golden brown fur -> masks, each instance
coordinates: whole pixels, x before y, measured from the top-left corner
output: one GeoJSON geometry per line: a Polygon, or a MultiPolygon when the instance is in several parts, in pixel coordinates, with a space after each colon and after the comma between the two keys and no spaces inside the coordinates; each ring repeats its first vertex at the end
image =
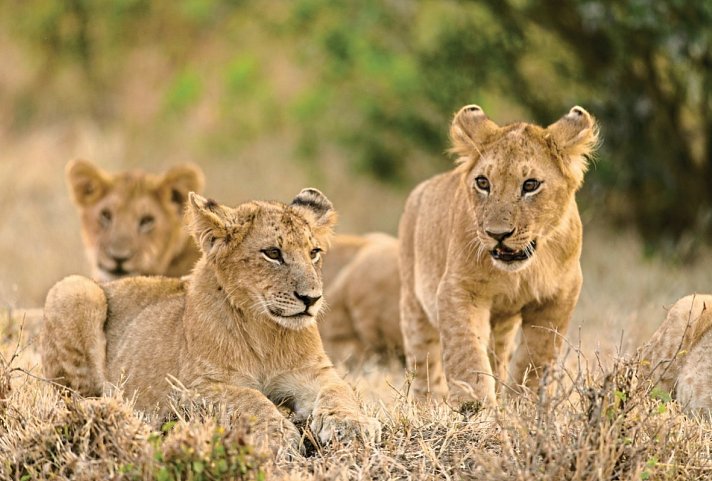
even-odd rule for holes
{"type": "Polygon", "coordinates": [[[195,165],[182,165],[174,167],[162,174],[156,175],[135,171],[112,174],[103,171],[88,161],[76,160],[68,163],[66,170],[68,186],[74,202],[80,212],[82,236],[87,256],[92,268],[92,275],[96,280],[105,281],[131,275],[163,275],[175,277],[187,274],[201,255],[183,226],[183,213],[189,191],[201,192],[204,183],[202,171],[195,165]]]}
{"type": "Polygon", "coordinates": [[[165,409],[171,389],[167,378],[173,378],[208,401],[225,403],[232,411],[255,421],[256,443],[295,448],[301,438],[294,425],[279,412],[277,405],[290,406],[298,420],[311,416],[311,428],[322,442],[363,433],[373,438],[378,436],[378,422],[361,414],[353,391],[337,374],[323,350],[315,321],[322,304],[321,247],[327,244],[335,218],[330,202],[316,189],[305,189],[288,205],[275,202],[249,202],[230,209],[191,193],[189,208],[192,219],[192,233],[203,253],[191,276],[182,280],[153,277],[134,277],[100,285],[81,276],[68,277],[50,289],[45,307],[45,323],[41,346],[45,375],[87,395],[99,395],[110,385],[120,385],[127,396],[135,396],[136,407],[142,410],[165,409]]]}
{"type": "Polygon", "coordinates": [[[323,259],[323,268],[322,273],[324,285],[328,288],[335,280],[344,267],[352,261],[365,245],[369,244],[367,236],[351,235],[338,235],[333,238],[329,247],[329,254],[323,259]]]}
{"type": "Polygon", "coordinates": [[[578,106],[547,129],[523,122],[499,127],[477,106],[466,106],[455,115],[451,128],[452,150],[461,156],[455,169],[423,182],[410,194],[400,224],[401,320],[408,365],[416,370],[414,389],[418,395],[444,394],[446,380],[451,404],[458,406],[470,401],[495,402],[495,378],[535,387],[544,367],[555,358],[578,298],[582,280],[579,260],[582,241],[582,229],[575,198],[587,166],[586,156],[591,153],[597,141],[596,121],[578,106]],[[518,326],[522,325],[522,342],[509,363],[518,326]]]}
{"type": "Polygon", "coordinates": [[[398,241],[391,236],[380,233],[373,233],[363,236],[336,236],[324,263],[331,263],[331,255],[340,254],[339,259],[348,257],[342,253],[347,249],[352,257],[340,270],[331,283],[326,284],[326,296],[329,308],[320,322],[319,327],[326,351],[333,360],[359,359],[364,355],[376,352],[402,354],[402,339],[399,320],[400,281],[398,267],[398,241]],[[353,253],[353,245],[361,246],[353,253]]]}
{"type": "Polygon", "coordinates": [[[712,413],[712,350],[712,295],[694,294],[678,300],[669,311],[665,321],[661,324],[647,344],[640,350],[642,376],[656,382],[659,387],[671,393],[687,412],[704,414],[708,416],[712,413]]]}

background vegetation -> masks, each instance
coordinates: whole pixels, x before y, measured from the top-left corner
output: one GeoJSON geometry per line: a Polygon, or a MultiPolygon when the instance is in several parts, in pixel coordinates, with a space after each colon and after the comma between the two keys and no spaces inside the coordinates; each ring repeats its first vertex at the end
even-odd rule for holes
{"type": "Polygon", "coordinates": [[[120,124],[132,134],[131,144],[195,137],[190,154],[199,160],[219,155],[228,160],[258,138],[290,136],[290,158],[297,154],[308,169],[329,162],[334,148],[349,171],[405,188],[429,171],[445,168],[446,126],[452,112],[465,103],[479,102],[495,120],[529,119],[547,125],[576,103],[584,105],[602,121],[605,142],[598,167],[587,180],[589,198],[615,214],[615,220],[635,223],[647,242],[678,241],[686,234],[709,235],[712,224],[712,22],[712,3],[689,0],[625,0],[501,1],[315,0],[255,1],[181,0],[174,2],[119,0],[107,3],[90,0],[8,0],[0,8],[1,23],[26,68],[20,84],[4,95],[5,127],[21,131],[42,122],[81,118],[104,125],[120,124]]]}

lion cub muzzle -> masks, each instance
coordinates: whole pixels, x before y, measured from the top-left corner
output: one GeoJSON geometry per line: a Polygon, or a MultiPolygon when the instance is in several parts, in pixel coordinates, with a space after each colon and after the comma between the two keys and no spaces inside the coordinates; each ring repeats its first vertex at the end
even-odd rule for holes
{"type": "Polygon", "coordinates": [[[502,242],[498,243],[496,247],[490,251],[490,254],[494,260],[510,265],[517,263],[528,261],[534,254],[537,244],[535,239],[527,244],[524,248],[518,250],[509,248],[502,242]]]}

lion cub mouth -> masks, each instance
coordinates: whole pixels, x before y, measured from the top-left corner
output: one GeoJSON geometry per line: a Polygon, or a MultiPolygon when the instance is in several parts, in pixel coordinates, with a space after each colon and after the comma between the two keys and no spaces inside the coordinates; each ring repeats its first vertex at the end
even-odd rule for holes
{"type": "Polygon", "coordinates": [[[498,244],[490,253],[493,259],[507,263],[519,262],[524,261],[533,256],[537,243],[535,239],[520,250],[514,250],[509,248],[503,244],[498,244]]]}
{"type": "Polygon", "coordinates": [[[300,330],[315,322],[315,316],[308,311],[304,311],[293,314],[286,314],[281,311],[276,312],[274,309],[268,309],[268,312],[273,321],[286,328],[294,330],[300,330]]]}

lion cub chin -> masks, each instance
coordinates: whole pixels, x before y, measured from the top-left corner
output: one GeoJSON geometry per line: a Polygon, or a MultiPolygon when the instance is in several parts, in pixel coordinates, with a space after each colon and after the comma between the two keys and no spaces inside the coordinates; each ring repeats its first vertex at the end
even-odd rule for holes
{"type": "Polygon", "coordinates": [[[460,408],[495,403],[495,379],[534,388],[545,365],[554,360],[576,304],[582,282],[580,263],[582,227],[574,196],[582,183],[588,157],[597,143],[596,121],[583,109],[575,106],[561,119],[545,128],[523,122],[500,126],[489,119],[478,105],[464,106],[454,117],[450,131],[454,152],[460,156],[456,169],[424,181],[410,194],[400,223],[401,325],[409,367],[415,368],[414,392],[422,396],[446,393],[446,383],[450,402],[460,408]],[[510,363],[514,339],[521,324],[521,342],[510,363]]]}
{"type": "Polygon", "coordinates": [[[379,421],[362,415],[353,390],[339,377],[324,352],[315,321],[322,306],[321,257],[336,217],[330,202],[319,190],[305,189],[289,204],[256,201],[229,208],[190,192],[188,207],[192,233],[203,254],[190,277],[182,279],[135,277],[100,285],[86,278],[72,275],[56,284],[48,293],[41,345],[42,361],[45,375],[85,395],[100,395],[108,388],[118,385],[140,410],[166,412],[171,391],[170,377],[209,402],[224,403],[233,413],[254,422],[254,443],[260,447],[299,449],[301,436],[295,426],[279,412],[277,405],[290,407],[298,420],[311,418],[311,429],[322,443],[359,437],[372,442],[380,437],[379,421]]]}

